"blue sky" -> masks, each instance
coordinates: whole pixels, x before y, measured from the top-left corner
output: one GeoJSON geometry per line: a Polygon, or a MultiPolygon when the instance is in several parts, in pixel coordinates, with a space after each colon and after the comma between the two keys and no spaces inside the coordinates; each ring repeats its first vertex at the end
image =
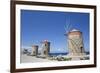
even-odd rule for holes
{"type": "Polygon", "coordinates": [[[83,38],[84,46],[86,51],[89,51],[89,13],[84,13],[68,12],[62,12],[48,11],[44,11],[28,10],[21,10],[21,47],[30,46],[30,47],[34,44],[39,45],[39,47],[41,47],[41,43],[40,42],[44,40],[47,40],[51,42],[51,50],[49,51],[54,52],[67,52],[68,50],[67,43],[67,39],[66,39],[67,37],[63,35],[66,33],[66,32],[64,28],[66,26],[70,24],[70,30],[74,28],[80,30],[83,34],[83,38]]]}

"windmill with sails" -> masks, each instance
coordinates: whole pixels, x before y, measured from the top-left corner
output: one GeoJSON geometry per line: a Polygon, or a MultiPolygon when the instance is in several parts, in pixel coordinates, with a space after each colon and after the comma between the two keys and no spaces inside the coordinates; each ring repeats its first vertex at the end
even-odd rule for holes
{"type": "Polygon", "coordinates": [[[72,24],[69,23],[68,25],[67,23],[65,28],[66,34],[65,35],[67,39],[67,42],[69,53],[68,55],[76,57],[74,56],[80,56],[81,57],[85,55],[84,45],[83,40],[82,32],[74,28],[72,28],[72,24]]]}

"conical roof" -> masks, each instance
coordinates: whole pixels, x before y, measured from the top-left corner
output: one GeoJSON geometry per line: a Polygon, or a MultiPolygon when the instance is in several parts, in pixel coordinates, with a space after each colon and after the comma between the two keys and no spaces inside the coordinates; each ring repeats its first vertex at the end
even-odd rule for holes
{"type": "Polygon", "coordinates": [[[80,32],[80,31],[76,29],[73,29],[69,32],[76,32],[76,31],[80,32]]]}

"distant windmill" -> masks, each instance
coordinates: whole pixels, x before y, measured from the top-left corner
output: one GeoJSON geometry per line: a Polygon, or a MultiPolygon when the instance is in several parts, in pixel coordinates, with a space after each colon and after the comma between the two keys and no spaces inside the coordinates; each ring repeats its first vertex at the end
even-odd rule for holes
{"type": "Polygon", "coordinates": [[[42,44],[41,55],[44,57],[48,57],[49,56],[50,48],[50,42],[47,40],[45,40],[41,42],[42,44]]]}

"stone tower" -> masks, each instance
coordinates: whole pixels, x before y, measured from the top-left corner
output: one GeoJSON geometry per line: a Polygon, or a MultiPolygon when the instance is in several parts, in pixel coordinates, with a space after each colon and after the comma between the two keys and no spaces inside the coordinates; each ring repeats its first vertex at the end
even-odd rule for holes
{"type": "Polygon", "coordinates": [[[43,57],[48,57],[49,56],[50,48],[50,42],[49,42],[46,40],[45,39],[42,43],[42,47],[41,54],[43,57]]]}
{"type": "Polygon", "coordinates": [[[74,56],[83,56],[85,53],[83,41],[82,32],[81,32],[78,30],[74,29],[72,30],[67,34],[68,36],[68,43],[69,55],[74,56]]]}
{"type": "Polygon", "coordinates": [[[38,54],[38,46],[37,45],[33,45],[32,48],[32,54],[33,56],[37,56],[38,54]]]}

